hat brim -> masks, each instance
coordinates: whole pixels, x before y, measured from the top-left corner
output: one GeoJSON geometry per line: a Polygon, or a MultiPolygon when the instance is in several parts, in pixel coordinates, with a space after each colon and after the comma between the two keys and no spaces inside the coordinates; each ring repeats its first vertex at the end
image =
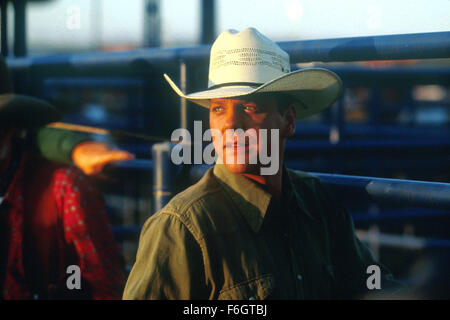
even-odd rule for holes
{"type": "Polygon", "coordinates": [[[294,97],[297,102],[296,107],[297,119],[305,118],[311,116],[320,112],[332,105],[341,95],[343,86],[340,78],[333,72],[329,70],[321,68],[307,68],[295,71],[279,77],[257,87],[241,85],[237,86],[226,86],[193,93],[186,95],[177,87],[167,74],[163,74],[165,78],[175,92],[180,96],[201,106],[209,109],[210,99],[243,97],[258,93],[266,93],[273,92],[284,93],[294,97]]]}
{"type": "Polygon", "coordinates": [[[17,127],[26,128],[36,126],[40,126],[60,120],[61,116],[60,112],[50,104],[42,100],[28,96],[13,94],[0,94],[0,123],[3,125],[9,125],[17,127]]]}

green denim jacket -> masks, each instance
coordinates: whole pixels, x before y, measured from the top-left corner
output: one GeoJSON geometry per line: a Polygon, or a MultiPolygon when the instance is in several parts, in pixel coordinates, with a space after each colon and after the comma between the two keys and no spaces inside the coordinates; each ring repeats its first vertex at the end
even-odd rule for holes
{"type": "MultiPolygon", "coordinates": [[[[379,265],[373,258],[368,249],[356,238],[351,218],[347,211],[336,202],[317,178],[302,172],[283,169],[283,183],[281,200],[273,197],[258,184],[240,175],[230,173],[223,165],[217,165],[212,169],[208,170],[200,181],[177,195],[162,209],[147,220],[141,232],[136,261],[129,276],[123,295],[125,299],[322,299],[362,297],[368,290],[365,283],[370,275],[366,272],[368,265],[379,265]]],[[[397,284],[385,268],[381,266],[381,289],[390,289],[397,284]]]]}

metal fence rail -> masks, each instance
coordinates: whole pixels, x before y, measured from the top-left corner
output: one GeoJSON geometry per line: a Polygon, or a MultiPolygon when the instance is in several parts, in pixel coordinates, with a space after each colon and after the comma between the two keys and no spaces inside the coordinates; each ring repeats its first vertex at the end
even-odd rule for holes
{"type": "MultiPolygon", "coordinates": [[[[292,63],[316,61],[331,62],[374,60],[415,59],[450,58],[450,32],[435,32],[431,33],[405,34],[346,38],[293,41],[279,42],[280,47],[290,55],[292,63]]],[[[27,68],[33,66],[41,68],[57,66],[88,70],[110,68],[127,68],[134,64],[144,63],[150,65],[156,65],[161,68],[177,68],[181,62],[189,64],[201,63],[208,64],[210,45],[200,45],[196,46],[171,48],[150,48],[123,52],[103,53],[88,53],[69,55],[57,55],[44,57],[9,59],[8,63],[12,69],[27,68]]]]}
{"type": "Polygon", "coordinates": [[[348,187],[355,188],[365,193],[375,202],[397,204],[401,204],[406,206],[432,208],[446,209],[450,210],[450,183],[444,183],[430,182],[407,180],[367,177],[351,176],[335,174],[311,173],[321,179],[325,183],[334,187],[348,187]]]}
{"type": "Polygon", "coordinates": [[[300,62],[319,61],[329,62],[346,61],[381,60],[404,59],[417,59],[440,58],[450,57],[450,32],[434,32],[432,33],[408,34],[376,36],[346,38],[284,42],[279,44],[283,49],[289,53],[292,61],[300,62]]]}
{"type": "Polygon", "coordinates": [[[382,245],[386,246],[412,250],[420,250],[430,248],[450,248],[450,240],[446,239],[424,238],[407,235],[382,234],[371,235],[369,230],[369,232],[359,230],[358,229],[357,234],[358,238],[364,242],[371,243],[377,245],[382,245]]]}
{"type": "MultiPolygon", "coordinates": [[[[208,64],[210,45],[173,48],[156,48],[110,53],[92,53],[7,59],[8,66],[15,72],[24,75],[52,77],[56,75],[60,77],[68,74],[79,76],[83,74],[98,75],[106,74],[110,70],[116,70],[128,74],[133,72],[148,73],[155,69],[173,71],[179,73],[181,83],[186,83],[186,69],[200,65],[205,68],[208,64]]],[[[280,47],[289,53],[292,63],[317,61],[330,62],[381,60],[449,58],[450,58],[450,32],[428,33],[363,37],[279,42],[280,47]]],[[[346,191],[350,189],[363,193],[372,201],[376,202],[401,204],[406,206],[432,208],[450,210],[450,184],[403,180],[313,173],[329,186],[346,191]]],[[[173,191],[172,181],[177,169],[170,164],[170,146],[159,144],[153,146],[152,162],[147,163],[152,167],[154,180],[153,184],[154,208],[153,212],[161,208],[169,201],[173,191]]],[[[131,226],[116,230],[119,235],[135,233],[141,229],[137,226],[131,226]]],[[[195,166],[191,171],[191,177],[196,178],[206,172],[207,166],[195,166]]],[[[133,163],[140,169],[146,168],[147,162],[131,162],[126,165],[133,167],[133,163]]],[[[299,142],[293,141],[291,145],[293,150],[299,150],[299,142]]],[[[441,74],[439,79],[447,79],[448,70],[441,74]]],[[[441,147],[447,147],[449,142],[443,141],[441,147]]],[[[182,101],[181,115],[186,107],[182,101]]],[[[186,123],[187,119],[183,115],[181,123],[186,123]]],[[[434,79],[433,71],[427,75],[434,79]]],[[[342,148],[346,146],[341,144],[335,148],[342,148]]],[[[364,147],[353,144],[350,147],[364,147]]],[[[393,238],[386,238],[391,244],[393,238]]],[[[379,148],[387,148],[384,144],[379,148]]]]}

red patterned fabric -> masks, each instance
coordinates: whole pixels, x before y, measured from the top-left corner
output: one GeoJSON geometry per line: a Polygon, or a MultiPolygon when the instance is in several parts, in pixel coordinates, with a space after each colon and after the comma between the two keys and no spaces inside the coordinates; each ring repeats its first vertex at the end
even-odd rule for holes
{"type": "Polygon", "coordinates": [[[24,169],[25,157],[23,157],[20,166],[15,175],[12,182],[5,195],[2,204],[4,205],[8,203],[12,205],[6,220],[9,226],[9,249],[7,255],[5,279],[3,289],[3,299],[27,299],[31,298],[31,293],[27,287],[24,280],[24,271],[22,261],[22,249],[23,217],[23,212],[24,208],[22,191],[23,189],[23,180],[22,178],[24,169]]]}
{"type": "Polygon", "coordinates": [[[102,196],[90,181],[76,168],[65,166],[56,166],[46,161],[31,161],[26,154],[3,200],[9,203],[7,211],[10,229],[8,259],[3,290],[3,299],[31,299],[37,294],[42,298],[120,299],[125,279],[123,258],[112,233],[112,229],[107,216],[102,196]],[[71,274],[66,273],[67,266],[77,264],[81,271],[83,295],[67,288],[66,279],[71,274]]]}

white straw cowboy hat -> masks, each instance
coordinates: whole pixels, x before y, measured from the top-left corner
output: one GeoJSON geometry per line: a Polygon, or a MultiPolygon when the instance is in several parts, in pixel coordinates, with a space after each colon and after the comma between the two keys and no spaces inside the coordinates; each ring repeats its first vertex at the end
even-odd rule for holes
{"type": "Polygon", "coordinates": [[[230,98],[247,96],[252,94],[273,92],[289,94],[297,101],[296,106],[297,118],[304,118],[317,113],[332,105],[341,94],[342,90],[342,82],[336,74],[323,68],[306,68],[290,72],[289,55],[274,42],[263,35],[254,28],[248,28],[239,32],[235,30],[228,30],[220,34],[212,46],[210,55],[209,78],[208,89],[206,90],[185,95],[165,73],[164,77],[178,95],[208,109],[212,98],[230,98]]]}

